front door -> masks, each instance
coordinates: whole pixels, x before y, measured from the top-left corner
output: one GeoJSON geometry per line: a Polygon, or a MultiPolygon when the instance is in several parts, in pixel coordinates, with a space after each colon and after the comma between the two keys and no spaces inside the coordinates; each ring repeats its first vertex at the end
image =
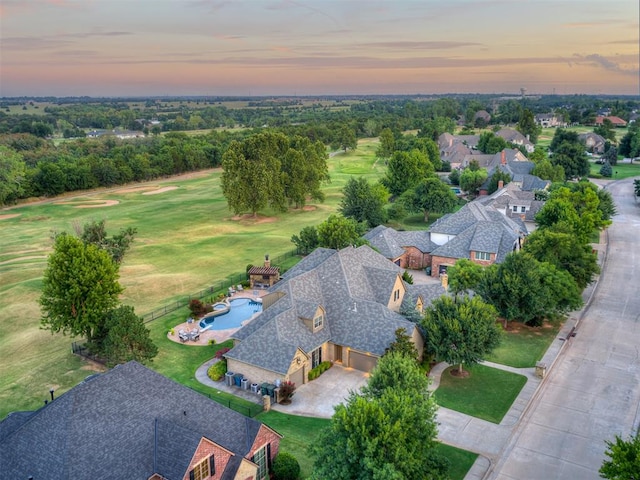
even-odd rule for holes
{"type": "Polygon", "coordinates": [[[342,355],[342,346],[340,345],[335,345],[334,358],[335,356],[334,361],[338,363],[342,363],[343,360],[342,355]]]}

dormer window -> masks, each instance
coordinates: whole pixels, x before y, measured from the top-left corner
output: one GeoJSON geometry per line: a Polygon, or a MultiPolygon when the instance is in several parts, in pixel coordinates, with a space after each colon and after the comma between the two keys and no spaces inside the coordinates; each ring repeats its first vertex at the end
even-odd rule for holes
{"type": "Polygon", "coordinates": [[[316,331],[322,328],[324,323],[324,316],[322,312],[320,312],[314,317],[313,322],[313,330],[316,331]]]}
{"type": "Polygon", "coordinates": [[[395,302],[399,300],[400,296],[400,289],[396,289],[398,290],[394,290],[393,295],[393,301],[395,302]]]}

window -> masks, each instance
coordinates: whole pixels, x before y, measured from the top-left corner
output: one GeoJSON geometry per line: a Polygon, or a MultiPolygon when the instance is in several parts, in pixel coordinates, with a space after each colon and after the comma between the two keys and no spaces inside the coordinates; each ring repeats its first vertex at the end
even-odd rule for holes
{"type": "Polygon", "coordinates": [[[526,212],[526,208],[525,206],[521,206],[521,213],[525,213],[526,212]]]}
{"type": "Polygon", "coordinates": [[[253,456],[252,461],[258,466],[258,470],[256,480],[266,480],[269,478],[270,462],[271,451],[270,444],[267,445],[256,451],[253,456]]]}
{"type": "Polygon", "coordinates": [[[213,455],[212,455],[195,465],[194,469],[189,472],[189,480],[203,480],[214,474],[215,474],[215,460],[213,455]]]}
{"type": "Polygon", "coordinates": [[[323,314],[321,313],[315,317],[313,321],[313,327],[314,331],[320,329],[323,325],[323,314]]]}
{"type": "Polygon", "coordinates": [[[400,297],[400,290],[398,289],[399,290],[395,290],[393,296],[393,300],[394,302],[398,300],[400,297]]]}
{"type": "Polygon", "coordinates": [[[514,205],[512,208],[513,212],[517,212],[517,206],[514,205]]]}
{"type": "Polygon", "coordinates": [[[491,254],[488,252],[484,252],[476,251],[475,254],[475,259],[478,260],[491,260],[491,254]]]}
{"type": "Polygon", "coordinates": [[[318,366],[322,361],[322,351],[321,347],[318,348],[312,351],[311,355],[312,363],[312,368],[314,368],[318,366]]]}

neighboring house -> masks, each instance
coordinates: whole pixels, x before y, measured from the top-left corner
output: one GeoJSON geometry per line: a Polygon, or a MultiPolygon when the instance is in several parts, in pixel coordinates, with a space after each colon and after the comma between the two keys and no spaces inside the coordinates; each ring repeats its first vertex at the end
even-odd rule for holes
{"type": "MultiPolygon", "coordinates": [[[[299,385],[307,382],[308,372],[325,360],[366,372],[371,371],[395,337],[396,330],[403,327],[421,353],[423,340],[417,326],[399,313],[404,298],[412,299],[414,309],[431,301],[419,292],[427,287],[409,285],[402,280],[403,270],[367,245],[337,250],[318,248],[292,268],[262,298],[263,312],[234,334],[235,346],[225,354],[229,371],[241,374],[252,382],[277,384],[285,379],[299,385]]],[[[439,285],[432,285],[434,295],[444,293],[444,289],[439,285]]]]}
{"type": "Polygon", "coordinates": [[[498,170],[508,174],[511,178],[511,182],[517,184],[521,189],[529,191],[547,189],[550,183],[535,176],[530,173],[536,165],[527,159],[519,150],[509,149],[505,149],[493,155],[489,160],[483,158],[479,163],[481,167],[486,169],[488,174],[487,179],[483,185],[479,188],[479,195],[487,195],[492,175],[498,170]]]}
{"type": "Polygon", "coordinates": [[[556,115],[551,113],[546,114],[539,114],[535,115],[534,120],[537,124],[544,128],[561,127],[566,127],[568,123],[564,121],[562,117],[556,115]]]}
{"type": "Polygon", "coordinates": [[[491,195],[479,197],[474,201],[480,203],[485,206],[491,206],[504,215],[510,218],[516,222],[522,222],[528,233],[533,232],[536,228],[535,216],[545,203],[543,201],[535,200],[535,192],[530,190],[525,191],[516,182],[511,182],[504,186],[499,186],[499,189],[491,195]]]}
{"type": "Polygon", "coordinates": [[[135,362],[129,362],[104,373],[90,377],[37,411],[11,413],[0,425],[0,480],[26,479],[43,480],[91,479],[162,480],[265,480],[269,478],[270,466],[278,452],[281,435],[257,421],[240,414],[135,362]]]}
{"type": "Polygon", "coordinates": [[[527,232],[523,224],[515,221],[502,214],[493,207],[485,206],[478,202],[470,202],[454,214],[447,214],[436,221],[429,229],[431,241],[439,246],[431,252],[432,264],[431,276],[437,276],[446,272],[447,267],[455,264],[458,259],[465,258],[482,265],[488,265],[502,262],[508,253],[519,250],[523,239],[527,232]]]}
{"type": "Polygon", "coordinates": [[[485,125],[489,124],[492,118],[490,114],[485,110],[478,110],[474,115],[473,120],[474,126],[478,120],[482,121],[485,125]]]}
{"type": "Polygon", "coordinates": [[[627,122],[619,117],[615,116],[608,116],[598,115],[595,120],[595,125],[599,125],[603,124],[604,120],[607,119],[612,123],[614,127],[618,127],[622,128],[627,126],[627,122]]]}
{"type": "Polygon", "coordinates": [[[431,241],[429,236],[429,232],[425,230],[417,231],[399,231],[380,225],[369,231],[363,236],[379,253],[399,266],[406,269],[421,269],[431,265],[431,257],[430,253],[435,246],[431,241]]]}
{"type": "Polygon", "coordinates": [[[519,145],[523,146],[528,153],[532,153],[534,151],[535,147],[531,141],[521,133],[516,130],[508,128],[503,128],[494,133],[497,136],[503,138],[506,142],[511,143],[515,145],[519,145]]]}
{"type": "Polygon", "coordinates": [[[280,278],[279,267],[272,267],[268,255],[265,256],[264,266],[260,267],[258,266],[254,266],[249,269],[247,273],[249,277],[250,287],[253,288],[267,288],[272,286],[279,281],[280,278]]]}
{"type": "Polygon", "coordinates": [[[604,154],[605,142],[606,142],[605,138],[593,132],[587,132],[579,135],[578,137],[585,145],[588,152],[596,154],[604,154]]]}
{"type": "Polygon", "coordinates": [[[447,132],[441,134],[438,140],[438,145],[442,162],[448,162],[452,168],[459,168],[462,164],[466,156],[477,152],[477,145],[479,141],[479,135],[453,135],[447,132]]]}

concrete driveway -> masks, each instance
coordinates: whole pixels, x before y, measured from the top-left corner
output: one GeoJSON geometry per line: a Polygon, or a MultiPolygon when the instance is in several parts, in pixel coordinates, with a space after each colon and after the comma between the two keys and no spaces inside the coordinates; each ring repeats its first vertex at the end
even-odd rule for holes
{"type": "Polygon", "coordinates": [[[331,418],[334,412],[334,407],[345,402],[351,391],[357,392],[367,382],[369,374],[350,368],[334,365],[316,379],[298,387],[292,399],[292,403],[288,405],[273,405],[272,409],[283,413],[306,416],[331,418]]]}

